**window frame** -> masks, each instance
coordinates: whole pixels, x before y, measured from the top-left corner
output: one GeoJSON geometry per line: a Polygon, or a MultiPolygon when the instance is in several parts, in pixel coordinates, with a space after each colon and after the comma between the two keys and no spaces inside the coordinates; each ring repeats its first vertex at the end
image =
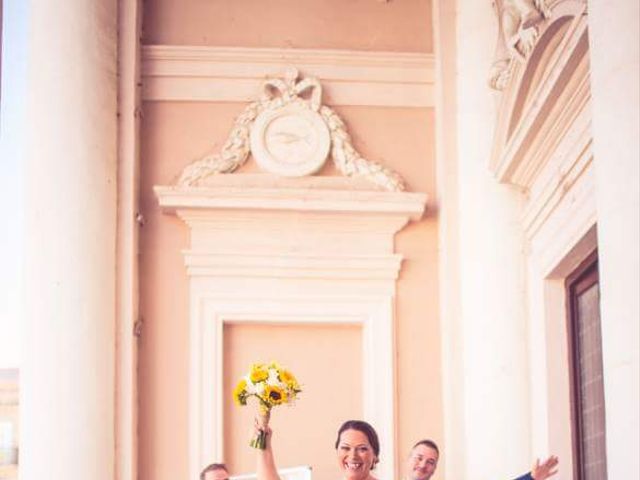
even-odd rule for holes
{"type": "Polygon", "coordinates": [[[583,438],[584,432],[581,396],[581,380],[579,368],[580,361],[579,356],[578,321],[578,300],[580,295],[590,288],[599,283],[598,254],[597,248],[587,256],[580,264],[565,280],[567,335],[569,359],[570,394],[571,404],[573,467],[573,479],[582,480],[586,478],[584,468],[584,453],[583,438]]]}

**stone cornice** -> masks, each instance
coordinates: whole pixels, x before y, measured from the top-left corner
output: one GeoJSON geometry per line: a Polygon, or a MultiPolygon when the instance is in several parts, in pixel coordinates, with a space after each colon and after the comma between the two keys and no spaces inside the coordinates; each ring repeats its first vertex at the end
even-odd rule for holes
{"type": "Polygon", "coordinates": [[[147,101],[227,101],[246,102],[255,99],[255,93],[267,77],[279,77],[289,66],[296,66],[304,75],[317,77],[325,86],[325,104],[332,105],[383,106],[392,107],[432,107],[434,103],[434,75],[435,63],[433,54],[398,52],[364,52],[358,51],[260,48],[178,46],[149,45],[142,48],[143,99],[147,101]]]}
{"type": "Polygon", "coordinates": [[[281,178],[267,174],[220,174],[210,178],[207,186],[200,187],[158,186],[153,187],[161,207],[166,211],[190,210],[195,212],[211,209],[266,211],[298,211],[352,214],[398,215],[409,220],[419,220],[423,215],[427,199],[426,193],[393,192],[362,189],[362,184],[356,180],[340,177],[305,177],[294,179],[281,178]],[[352,189],[345,189],[350,184],[352,189]]]}
{"type": "Polygon", "coordinates": [[[529,199],[523,212],[522,223],[526,237],[531,240],[550,219],[568,193],[574,191],[574,187],[581,181],[583,177],[587,176],[593,160],[590,115],[587,109],[581,114],[554,153],[553,161],[555,168],[540,175],[545,178],[540,183],[539,191],[533,192],[529,199]]]}
{"type": "Polygon", "coordinates": [[[168,212],[186,208],[199,210],[206,209],[235,209],[297,211],[310,211],[321,212],[399,214],[415,220],[419,219],[422,215],[426,198],[424,194],[401,192],[353,191],[298,189],[285,191],[280,189],[262,188],[239,189],[234,187],[190,187],[156,186],[154,189],[159,199],[160,206],[168,212]]]}

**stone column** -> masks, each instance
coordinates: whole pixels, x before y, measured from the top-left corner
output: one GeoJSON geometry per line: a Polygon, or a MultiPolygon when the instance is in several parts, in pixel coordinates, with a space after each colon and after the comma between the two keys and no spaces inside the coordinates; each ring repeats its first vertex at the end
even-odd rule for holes
{"type": "Polygon", "coordinates": [[[116,0],[33,0],[30,4],[29,18],[27,127],[25,227],[25,319],[21,384],[21,415],[22,439],[20,465],[22,479],[109,480],[114,479],[114,382],[116,234],[117,4],[116,0]]]}
{"type": "MultiPolygon", "coordinates": [[[[450,242],[442,247],[455,249],[457,257],[448,256],[448,263],[458,269],[457,279],[450,274],[450,280],[459,285],[457,310],[455,294],[449,297],[450,309],[444,307],[442,322],[457,321],[459,325],[446,328],[452,338],[444,339],[446,353],[448,344],[450,370],[462,374],[448,386],[450,398],[462,397],[462,404],[446,415],[458,415],[457,419],[450,420],[448,434],[465,436],[446,440],[459,450],[445,453],[456,462],[464,462],[463,472],[457,465],[453,467],[456,478],[507,478],[527,468],[530,462],[530,419],[525,305],[524,298],[524,263],[520,223],[521,195],[511,187],[499,184],[488,167],[496,115],[495,100],[487,82],[497,35],[497,23],[490,2],[459,0],[456,9],[440,9],[455,16],[456,63],[455,68],[455,115],[439,140],[446,141],[446,135],[455,135],[455,168],[439,160],[439,166],[448,169],[457,179],[457,183],[448,182],[443,186],[449,190],[442,198],[458,203],[455,210],[443,204],[441,212],[449,218],[439,220],[449,229],[441,238],[455,234],[458,242],[450,242]],[[447,312],[455,312],[452,319],[447,312]]],[[[448,121],[446,114],[438,119],[448,121]]]]}
{"type": "Polygon", "coordinates": [[[599,255],[605,396],[608,478],[638,478],[640,474],[638,452],[640,448],[638,433],[640,426],[638,405],[640,401],[639,388],[640,371],[639,366],[639,269],[639,201],[639,160],[640,156],[639,137],[639,70],[640,48],[639,28],[640,8],[637,1],[610,2],[605,0],[589,0],[589,30],[591,74],[593,146],[596,177],[596,197],[598,213],[598,243],[599,255]]]}
{"type": "Polygon", "coordinates": [[[441,478],[463,479],[465,470],[465,430],[463,384],[462,380],[464,372],[461,353],[462,343],[462,332],[460,298],[458,170],[456,149],[457,145],[456,128],[456,3],[448,0],[435,0],[433,4],[434,44],[436,63],[436,103],[435,107],[437,195],[436,202],[439,214],[438,224],[439,244],[439,275],[440,323],[442,351],[442,364],[444,444],[441,448],[442,453],[438,468],[441,478]]]}

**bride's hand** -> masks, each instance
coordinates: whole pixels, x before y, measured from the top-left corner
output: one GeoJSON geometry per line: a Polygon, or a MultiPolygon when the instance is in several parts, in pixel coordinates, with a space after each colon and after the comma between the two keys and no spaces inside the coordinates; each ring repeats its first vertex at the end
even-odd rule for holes
{"type": "Polygon", "coordinates": [[[262,446],[260,449],[270,449],[272,430],[268,423],[263,417],[257,416],[254,418],[253,431],[252,439],[262,438],[261,442],[262,446]]]}
{"type": "Polygon", "coordinates": [[[268,436],[266,437],[270,437],[272,433],[272,429],[271,428],[268,424],[264,424],[262,420],[258,417],[254,417],[254,423],[253,427],[254,427],[253,433],[256,434],[263,432],[268,436]]]}

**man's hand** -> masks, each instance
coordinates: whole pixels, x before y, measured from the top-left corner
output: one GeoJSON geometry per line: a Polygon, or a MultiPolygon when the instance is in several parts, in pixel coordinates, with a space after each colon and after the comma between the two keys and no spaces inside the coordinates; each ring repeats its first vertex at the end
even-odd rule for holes
{"type": "Polygon", "coordinates": [[[541,464],[538,458],[533,466],[531,471],[531,475],[534,480],[544,480],[556,474],[558,470],[557,471],[557,467],[559,462],[558,457],[554,456],[550,456],[541,464]]]}

